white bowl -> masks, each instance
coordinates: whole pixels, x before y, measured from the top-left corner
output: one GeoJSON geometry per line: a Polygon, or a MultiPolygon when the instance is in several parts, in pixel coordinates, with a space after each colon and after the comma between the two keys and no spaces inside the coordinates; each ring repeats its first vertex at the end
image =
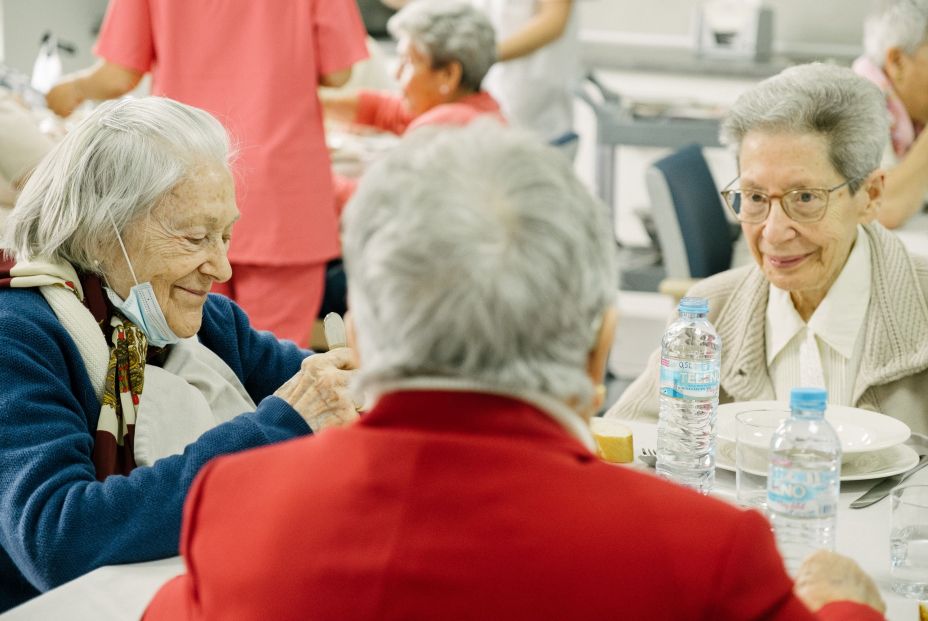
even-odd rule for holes
{"type": "MultiPolygon", "coordinates": [[[[911,433],[909,427],[902,421],[882,414],[857,408],[835,405],[827,405],[825,416],[834,428],[841,442],[841,447],[844,454],[868,452],[889,448],[906,441],[911,433]]],[[[784,418],[789,417],[790,410],[788,403],[775,401],[750,401],[718,405],[717,422],[718,437],[729,442],[736,442],[736,422],[735,417],[738,413],[751,410],[781,410],[784,418]]]]}

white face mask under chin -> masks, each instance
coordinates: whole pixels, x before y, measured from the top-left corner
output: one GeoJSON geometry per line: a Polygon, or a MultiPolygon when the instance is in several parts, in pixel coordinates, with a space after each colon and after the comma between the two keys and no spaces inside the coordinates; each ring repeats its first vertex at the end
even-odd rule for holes
{"type": "Polygon", "coordinates": [[[162,347],[179,342],[181,338],[175,334],[169,325],[163,313],[157,300],[151,284],[147,282],[133,286],[126,300],[122,300],[114,291],[107,287],[105,289],[110,302],[127,318],[135,324],[145,335],[149,343],[156,347],[162,347]]]}
{"type": "Polygon", "coordinates": [[[139,283],[137,279],[123,242],[111,214],[109,214],[123,255],[126,261],[135,284],[130,290],[128,297],[124,300],[109,287],[104,287],[110,301],[124,316],[135,324],[145,335],[149,343],[156,347],[162,347],[179,342],[181,338],[171,329],[160,307],[150,282],[139,283]]]}

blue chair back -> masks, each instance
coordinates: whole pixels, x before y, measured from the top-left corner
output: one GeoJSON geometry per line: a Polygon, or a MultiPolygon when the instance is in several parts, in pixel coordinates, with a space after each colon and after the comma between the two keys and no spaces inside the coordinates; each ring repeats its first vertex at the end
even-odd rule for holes
{"type": "Polygon", "coordinates": [[[685,147],[657,161],[649,172],[648,184],[658,235],[665,258],[680,250],[672,247],[682,242],[683,250],[677,262],[681,267],[675,270],[668,264],[668,276],[675,277],[703,278],[728,269],[731,265],[733,246],[731,231],[720,197],[700,146],[695,144],[685,147]],[[689,274],[681,273],[688,267],[689,274]]]}

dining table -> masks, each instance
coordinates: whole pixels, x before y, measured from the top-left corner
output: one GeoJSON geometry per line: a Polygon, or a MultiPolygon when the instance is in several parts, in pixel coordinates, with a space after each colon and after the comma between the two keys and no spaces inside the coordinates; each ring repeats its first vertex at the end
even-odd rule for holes
{"type": "MultiPolygon", "coordinates": [[[[169,580],[185,571],[181,556],[147,562],[102,567],[45,593],[1,615],[0,621],[33,621],[37,619],[67,619],[73,621],[118,621],[139,619],[158,589],[169,580]]],[[[918,602],[895,594],[891,588],[889,541],[890,525],[890,501],[885,499],[863,509],[851,509],[849,505],[874,484],[874,480],[841,482],[836,543],[836,551],[852,558],[875,580],[887,605],[886,617],[887,621],[919,621],[918,602]]],[[[653,422],[625,421],[632,430],[636,455],[644,449],[656,449],[657,429],[653,422]]],[[[711,496],[735,504],[735,478],[733,472],[717,468],[715,482],[711,496]]],[[[912,476],[905,484],[917,483],[928,484],[928,467],[912,476]]],[[[638,468],[647,476],[657,475],[637,459],[633,464],[616,466],[638,468]]],[[[916,447],[919,451],[928,452],[928,438],[916,447]]]]}
{"type": "MultiPolygon", "coordinates": [[[[891,507],[888,497],[866,508],[852,510],[850,503],[865,493],[880,479],[841,482],[837,522],[836,551],[855,560],[865,572],[874,579],[887,606],[885,618],[889,621],[919,621],[919,604],[917,600],[904,597],[893,592],[890,571],[890,529],[891,507]]],[[[633,442],[636,455],[643,451],[657,449],[657,426],[653,422],[623,421],[633,431],[633,442]]],[[[717,467],[714,487],[709,495],[736,505],[735,473],[717,467]]],[[[905,484],[928,484],[928,468],[924,468],[906,480],[905,484]]],[[[928,453],[928,438],[913,438],[912,447],[922,454],[928,453]]],[[[654,472],[637,459],[632,467],[654,472]]]]}

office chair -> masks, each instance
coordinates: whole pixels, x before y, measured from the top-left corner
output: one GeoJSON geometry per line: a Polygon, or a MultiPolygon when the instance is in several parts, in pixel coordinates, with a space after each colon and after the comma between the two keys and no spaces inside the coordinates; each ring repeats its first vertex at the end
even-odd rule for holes
{"type": "Polygon", "coordinates": [[[655,162],[646,172],[646,184],[652,207],[655,226],[668,279],[700,279],[728,269],[731,265],[734,240],[737,236],[737,231],[726,218],[722,201],[700,147],[694,144],[685,147],[655,162]]]}

